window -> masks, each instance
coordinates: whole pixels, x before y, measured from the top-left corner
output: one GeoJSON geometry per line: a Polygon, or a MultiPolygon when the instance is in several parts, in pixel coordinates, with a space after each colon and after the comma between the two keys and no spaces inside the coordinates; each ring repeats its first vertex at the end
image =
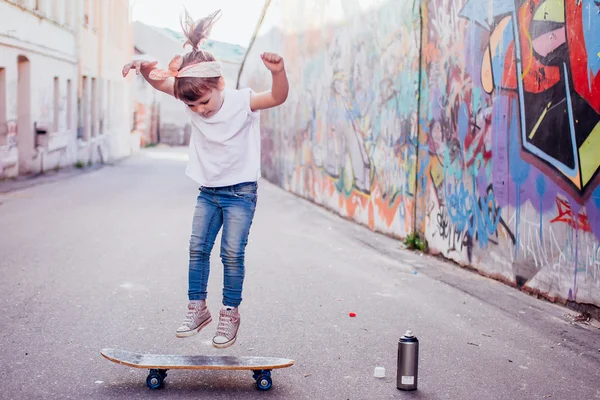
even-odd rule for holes
{"type": "Polygon", "coordinates": [[[67,27],[71,28],[74,27],[73,20],[73,11],[74,9],[73,0],[65,0],[64,19],[64,23],[67,27]]]}
{"type": "Polygon", "coordinates": [[[91,0],[92,2],[92,12],[93,16],[92,23],[92,30],[97,31],[99,27],[99,18],[100,6],[99,2],[95,1],[96,0],[91,0]]]}
{"type": "MultiPolygon", "coordinates": [[[[108,3],[108,16],[109,18],[114,16],[115,14],[115,3],[111,1],[111,2],[108,3]]],[[[109,39],[113,40],[114,39],[116,35],[114,29],[107,28],[106,31],[107,36],[108,34],[109,39]]],[[[105,17],[106,22],[104,23],[109,24],[109,19],[105,17]]]]}
{"type": "Polygon", "coordinates": [[[81,122],[81,137],[86,141],[90,139],[89,132],[89,110],[88,87],[88,77],[83,75],[82,79],[82,83],[81,100],[80,104],[81,110],[80,114],[81,122]]]}
{"type": "Polygon", "coordinates": [[[72,82],[69,78],[69,80],[67,80],[67,112],[66,119],[67,117],[66,126],[68,130],[72,129],[72,82]]]}
{"type": "Polygon", "coordinates": [[[60,94],[59,77],[54,77],[54,105],[53,112],[54,110],[53,127],[53,131],[56,132],[59,130],[60,102],[60,94]]]}
{"type": "Polygon", "coordinates": [[[99,101],[100,105],[99,127],[99,134],[102,135],[107,127],[107,123],[108,107],[107,97],[110,93],[110,81],[106,79],[106,84],[103,79],[101,79],[99,101]]]}
{"type": "Polygon", "coordinates": [[[0,67],[0,145],[4,145],[7,144],[7,117],[6,90],[6,86],[5,69],[0,67]]]}
{"type": "MultiPolygon", "coordinates": [[[[52,19],[61,24],[64,23],[64,18],[62,18],[62,16],[60,12],[60,8],[61,8],[59,3],[62,3],[62,0],[51,0],[51,13],[52,19]]],[[[63,9],[64,10],[64,7],[62,7],[63,9]]],[[[64,11],[63,12],[64,15],[64,11]]]]}
{"type": "Polygon", "coordinates": [[[111,100],[111,84],[110,79],[107,83],[106,108],[106,118],[105,116],[106,121],[106,125],[107,129],[110,129],[110,120],[111,100]]]}
{"type": "Polygon", "coordinates": [[[91,78],[91,125],[90,123],[91,129],[91,137],[95,137],[97,133],[97,97],[96,78],[91,78]]]}
{"type": "Polygon", "coordinates": [[[84,0],[85,2],[83,8],[83,26],[87,28],[90,22],[90,17],[89,19],[90,11],[90,0],[84,0]]]}
{"type": "Polygon", "coordinates": [[[85,0],[84,15],[84,25],[90,28],[94,33],[97,29],[97,19],[96,0],[85,0]]]}

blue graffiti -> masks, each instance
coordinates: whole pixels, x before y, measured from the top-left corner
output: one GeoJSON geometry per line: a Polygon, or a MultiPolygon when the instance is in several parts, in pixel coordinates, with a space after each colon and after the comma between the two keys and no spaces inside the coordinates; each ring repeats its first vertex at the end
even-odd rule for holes
{"type": "Polygon", "coordinates": [[[598,2],[593,0],[583,0],[584,3],[582,11],[582,21],[588,21],[588,23],[581,23],[584,30],[584,40],[588,57],[588,64],[589,70],[593,75],[597,74],[600,69],[600,57],[594,56],[600,53],[600,41],[597,40],[600,35],[600,24],[596,22],[590,23],[595,19],[597,20],[600,14],[598,2]]]}
{"type": "Polygon", "coordinates": [[[543,228],[542,230],[543,222],[542,218],[543,216],[543,199],[546,189],[546,185],[544,176],[540,174],[536,180],[536,190],[539,196],[540,200],[539,213],[540,219],[539,228],[539,232],[540,242],[543,243],[543,228]]]}
{"type": "Polygon", "coordinates": [[[475,185],[473,185],[473,191],[469,192],[465,187],[463,183],[459,182],[455,189],[452,191],[450,185],[446,185],[446,205],[449,218],[459,232],[466,231],[472,237],[477,239],[482,248],[487,248],[491,237],[496,235],[500,219],[500,208],[497,204],[493,191],[491,189],[485,194],[478,199],[476,195],[475,185]]]}
{"type": "MultiPolygon", "coordinates": [[[[515,121],[517,121],[517,107],[516,102],[513,98],[510,105],[511,114],[509,130],[509,168],[512,179],[516,186],[516,220],[520,222],[520,214],[521,192],[520,187],[525,181],[529,174],[530,166],[527,162],[523,161],[520,155],[520,147],[518,127],[515,121]]],[[[519,231],[519,225],[517,222],[515,229],[515,235],[514,256],[516,260],[518,253],[519,231]]]]}
{"type": "Polygon", "coordinates": [[[497,231],[498,225],[500,221],[500,210],[497,204],[493,191],[490,190],[487,194],[479,198],[475,212],[472,213],[472,219],[469,228],[469,233],[473,236],[477,231],[477,238],[482,248],[486,248],[489,241],[489,237],[493,236],[497,231]]]}
{"type": "MultiPolygon", "coordinates": [[[[416,197],[422,197],[426,196],[427,181],[428,177],[427,176],[427,172],[429,167],[430,159],[428,158],[422,158],[420,164],[418,175],[419,185],[419,192],[416,197]]],[[[407,181],[406,185],[408,194],[411,192],[410,187],[410,183],[407,181]]],[[[411,160],[414,158],[410,158],[411,160]]]]}
{"type": "Polygon", "coordinates": [[[470,215],[470,211],[467,205],[470,196],[462,181],[461,180],[453,191],[451,184],[446,184],[446,194],[445,194],[447,205],[448,214],[453,224],[455,224],[458,231],[464,231],[466,228],[468,219],[470,215]]]}
{"type": "Polygon", "coordinates": [[[489,185],[486,193],[478,198],[477,195],[476,178],[479,169],[475,165],[468,170],[472,177],[472,186],[470,191],[466,188],[462,178],[462,170],[456,167],[459,163],[450,161],[449,153],[446,149],[446,154],[444,166],[444,173],[446,177],[455,177],[456,186],[453,186],[447,182],[444,186],[447,214],[458,232],[466,231],[472,238],[476,238],[482,248],[487,248],[491,237],[496,235],[501,218],[500,208],[497,204],[495,196],[491,185],[489,185]]]}
{"type": "Polygon", "coordinates": [[[600,208],[600,186],[598,186],[594,191],[592,195],[592,197],[597,208],[600,208]]]}
{"type": "Polygon", "coordinates": [[[494,21],[497,17],[512,13],[516,10],[514,0],[497,0],[491,3],[491,11],[488,2],[483,2],[476,0],[469,0],[459,13],[459,16],[470,20],[478,24],[487,30],[491,32],[494,21]]]}

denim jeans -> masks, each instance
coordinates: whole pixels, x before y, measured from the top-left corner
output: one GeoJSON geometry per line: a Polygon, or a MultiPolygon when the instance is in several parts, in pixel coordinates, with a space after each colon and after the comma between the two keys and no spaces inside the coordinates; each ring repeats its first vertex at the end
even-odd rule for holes
{"type": "Polygon", "coordinates": [[[223,297],[222,301],[224,306],[236,307],[242,302],[242,291],[245,272],[245,251],[257,201],[257,182],[247,182],[230,186],[213,188],[201,187],[197,200],[193,220],[189,251],[189,285],[188,294],[189,300],[205,300],[207,296],[207,286],[210,268],[210,255],[218,232],[223,226],[220,255],[224,268],[223,297]]]}

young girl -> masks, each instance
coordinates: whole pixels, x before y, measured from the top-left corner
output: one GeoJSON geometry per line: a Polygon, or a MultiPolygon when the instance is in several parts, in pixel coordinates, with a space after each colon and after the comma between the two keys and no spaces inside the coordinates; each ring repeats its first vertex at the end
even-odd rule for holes
{"type": "Polygon", "coordinates": [[[223,227],[220,256],[224,267],[224,284],[218,325],[212,343],[218,349],[230,346],[235,342],[240,322],[239,306],[242,300],[242,290],[245,272],[245,250],[257,200],[257,182],[260,177],[260,148],[259,111],[283,104],[288,94],[288,84],[282,57],[272,53],[261,53],[262,61],[272,74],[272,90],[256,94],[250,89],[235,90],[226,87],[219,64],[211,54],[198,48],[201,42],[207,38],[220,10],[203,19],[195,22],[186,14],[184,33],[193,50],[183,56],[175,55],[167,70],[156,69],[157,62],[137,61],[125,65],[123,69],[124,78],[132,68],[156,89],[173,96],[183,102],[191,121],[192,130],[186,174],[200,185],[200,189],[193,218],[189,251],[188,296],[189,300],[187,316],[176,332],[176,337],[186,337],[194,335],[211,322],[211,315],[206,304],[210,253],[219,230],[223,227]]]}

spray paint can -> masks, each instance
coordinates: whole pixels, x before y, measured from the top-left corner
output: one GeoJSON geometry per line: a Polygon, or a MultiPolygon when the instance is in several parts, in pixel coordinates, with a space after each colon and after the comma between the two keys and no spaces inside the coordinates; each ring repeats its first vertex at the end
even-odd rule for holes
{"type": "Polygon", "coordinates": [[[417,390],[418,366],[418,362],[419,344],[418,340],[409,329],[399,340],[398,345],[397,374],[397,388],[401,390],[417,390]]]}

